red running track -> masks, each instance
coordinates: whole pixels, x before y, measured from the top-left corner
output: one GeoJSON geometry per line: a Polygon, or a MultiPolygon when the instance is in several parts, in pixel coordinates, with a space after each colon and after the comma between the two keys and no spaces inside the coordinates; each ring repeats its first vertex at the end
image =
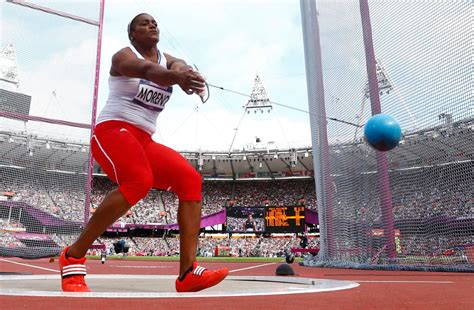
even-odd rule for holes
{"type": "MultiPolygon", "coordinates": [[[[297,276],[325,279],[348,280],[359,282],[360,286],[354,289],[330,292],[288,295],[243,297],[201,298],[122,299],[82,298],[22,297],[0,296],[0,310],[16,309],[50,310],[57,309],[104,309],[191,309],[195,310],[206,309],[246,309],[250,310],[263,309],[409,309],[447,309],[451,310],[464,309],[474,310],[474,274],[470,273],[398,272],[342,269],[331,269],[303,267],[293,263],[293,267],[297,276]]],[[[155,274],[159,275],[178,274],[178,262],[116,260],[109,260],[104,266],[98,261],[88,261],[88,274],[155,274]]],[[[19,259],[0,259],[0,272],[26,272],[34,274],[55,274],[56,272],[11,263],[11,261],[43,268],[58,270],[57,261],[50,263],[45,259],[31,261],[19,259]]],[[[234,272],[231,275],[274,276],[277,264],[234,272]]],[[[232,270],[261,265],[261,263],[199,263],[207,268],[219,268],[225,266],[232,270]]]]}

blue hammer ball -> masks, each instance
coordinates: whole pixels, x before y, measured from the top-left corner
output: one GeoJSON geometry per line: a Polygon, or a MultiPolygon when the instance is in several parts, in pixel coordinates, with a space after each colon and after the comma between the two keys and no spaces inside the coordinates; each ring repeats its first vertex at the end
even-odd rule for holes
{"type": "Polygon", "coordinates": [[[385,114],[377,114],[372,116],[365,125],[364,132],[365,138],[369,145],[379,151],[389,151],[397,146],[401,138],[401,127],[395,119],[389,115],[385,114]]]}

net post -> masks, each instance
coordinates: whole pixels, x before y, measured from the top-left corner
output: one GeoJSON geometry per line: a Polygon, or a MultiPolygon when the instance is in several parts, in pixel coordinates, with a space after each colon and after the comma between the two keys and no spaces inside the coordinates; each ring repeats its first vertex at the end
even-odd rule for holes
{"type": "MultiPolygon", "coordinates": [[[[392,198],[389,179],[388,168],[388,159],[384,152],[377,151],[377,176],[379,187],[378,189],[381,208],[383,226],[386,245],[386,249],[389,259],[396,259],[394,220],[392,209],[392,198]]],[[[376,67],[376,63],[373,42],[368,0],[361,0],[359,1],[363,35],[366,63],[368,77],[371,108],[372,115],[381,113],[381,108],[376,67]]]]}
{"type": "Polygon", "coordinates": [[[323,260],[328,260],[334,255],[333,208],[333,184],[330,170],[329,151],[325,105],[321,50],[319,31],[319,27],[315,0],[300,0],[300,4],[302,21],[306,71],[307,79],[308,100],[310,115],[310,121],[312,137],[313,157],[318,208],[318,214],[320,229],[320,252],[319,257],[323,260]]]}
{"type": "MultiPolygon", "coordinates": [[[[105,0],[100,0],[100,8],[98,30],[97,47],[95,75],[94,87],[93,96],[93,103],[91,121],[91,126],[90,139],[92,139],[93,131],[96,123],[96,119],[98,98],[99,81],[100,75],[100,66],[101,54],[102,36],[103,28],[104,12],[105,0]]],[[[86,190],[85,188],[86,196],[84,210],[84,225],[86,225],[89,219],[90,214],[91,196],[93,177],[93,159],[91,151],[89,153],[88,174],[88,178],[86,184],[86,190]]]]}

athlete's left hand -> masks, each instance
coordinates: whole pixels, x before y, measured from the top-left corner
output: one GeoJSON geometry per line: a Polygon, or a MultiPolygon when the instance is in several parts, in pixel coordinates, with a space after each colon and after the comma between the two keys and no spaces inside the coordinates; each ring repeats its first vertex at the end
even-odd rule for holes
{"type": "Polygon", "coordinates": [[[181,88],[186,94],[191,95],[195,93],[200,93],[204,90],[206,86],[205,81],[199,73],[194,71],[195,70],[190,69],[190,70],[183,71],[179,71],[180,78],[181,78],[178,84],[181,88]]]}

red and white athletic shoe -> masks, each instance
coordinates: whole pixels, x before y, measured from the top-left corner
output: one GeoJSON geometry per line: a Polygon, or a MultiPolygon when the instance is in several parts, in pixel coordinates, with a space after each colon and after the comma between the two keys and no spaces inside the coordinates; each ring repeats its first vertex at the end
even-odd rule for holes
{"type": "Polygon", "coordinates": [[[193,262],[193,270],[187,274],[183,280],[176,279],[175,286],[177,292],[196,292],[205,289],[209,288],[216,285],[226,278],[229,272],[227,268],[225,268],[218,270],[209,270],[203,267],[197,265],[197,262],[193,262]]]}
{"type": "Polygon", "coordinates": [[[90,292],[89,288],[85,282],[84,277],[87,273],[85,264],[86,260],[85,256],[79,259],[70,256],[66,258],[66,253],[69,247],[66,247],[61,253],[59,260],[59,262],[62,280],[62,290],[65,292],[90,292]]]}

